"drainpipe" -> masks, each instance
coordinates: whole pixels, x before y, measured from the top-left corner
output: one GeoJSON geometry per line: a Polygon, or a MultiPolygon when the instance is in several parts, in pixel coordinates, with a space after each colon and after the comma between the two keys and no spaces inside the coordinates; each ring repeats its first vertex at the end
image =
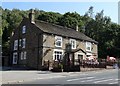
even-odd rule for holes
{"type": "Polygon", "coordinates": [[[38,45],[37,56],[37,68],[39,71],[39,58],[40,60],[39,55],[39,47],[40,39],[39,41],[40,35],[39,33],[38,36],[38,45]]]}

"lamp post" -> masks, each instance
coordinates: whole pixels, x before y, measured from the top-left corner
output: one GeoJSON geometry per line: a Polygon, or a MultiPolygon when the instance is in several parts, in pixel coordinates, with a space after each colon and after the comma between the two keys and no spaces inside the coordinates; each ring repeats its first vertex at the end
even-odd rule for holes
{"type": "Polygon", "coordinates": [[[67,43],[66,46],[65,51],[64,64],[63,63],[64,67],[63,66],[64,70],[68,72],[70,67],[70,60],[69,56],[72,50],[71,48],[71,44],[69,43],[67,43]]]}

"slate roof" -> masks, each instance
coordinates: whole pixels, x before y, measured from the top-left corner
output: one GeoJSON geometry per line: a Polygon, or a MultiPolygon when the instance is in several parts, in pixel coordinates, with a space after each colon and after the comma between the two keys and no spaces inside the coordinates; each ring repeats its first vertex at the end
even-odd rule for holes
{"type": "Polygon", "coordinates": [[[70,28],[68,28],[61,26],[53,24],[38,20],[36,20],[35,23],[36,26],[44,32],[47,33],[58,35],[66,37],[68,37],[81,40],[87,41],[95,43],[99,43],[98,42],[89,37],[82,33],[70,28]]]}

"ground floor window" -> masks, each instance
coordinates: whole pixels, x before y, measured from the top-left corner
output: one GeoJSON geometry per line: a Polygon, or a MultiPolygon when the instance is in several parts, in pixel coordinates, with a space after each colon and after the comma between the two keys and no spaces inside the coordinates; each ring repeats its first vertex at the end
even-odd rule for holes
{"type": "Polygon", "coordinates": [[[83,62],[83,56],[85,56],[81,53],[78,53],[76,57],[75,58],[75,65],[81,65],[82,60],[83,62]]]}
{"type": "Polygon", "coordinates": [[[17,64],[17,62],[18,56],[16,51],[14,54],[13,52],[13,64],[17,64]]]}
{"type": "Polygon", "coordinates": [[[83,55],[78,54],[78,59],[83,60],[83,55]]]}
{"type": "Polygon", "coordinates": [[[26,51],[22,52],[21,53],[21,60],[25,60],[26,58],[26,51]]]}
{"type": "Polygon", "coordinates": [[[62,60],[63,56],[62,58],[63,54],[63,50],[55,49],[54,48],[53,56],[53,60],[57,61],[62,60]]]}

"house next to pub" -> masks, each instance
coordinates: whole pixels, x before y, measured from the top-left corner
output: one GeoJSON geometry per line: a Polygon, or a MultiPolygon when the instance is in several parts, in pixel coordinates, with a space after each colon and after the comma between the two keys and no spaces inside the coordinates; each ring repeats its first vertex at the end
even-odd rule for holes
{"type": "MultiPolygon", "coordinates": [[[[18,28],[15,29],[11,38],[11,43],[10,41],[11,48],[10,46],[11,52],[10,58],[9,60],[11,65],[14,66],[27,67],[37,69],[41,69],[42,66],[44,61],[48,61],[52,64],[53,61],[58,61],[63,59],[66,48],[66,44],[71,44],[71,47],[72,51],[75,51],[74,56],[74,58],[75,60],[80,59],[85,59],[90,56],[93,55],[94,55],[95,58],[98,58],[98,50],[97,46],[98,42],[89,37],[82,33],[78,31],[78,27],[77,26],[76,30],[69,28],[53,24],[49,23],[39,20],[35,20],[35,15],[34,10],[30,10],[32,11],[29,14],[29,18],[26,18],[24,17],[18,28]]],[[[70,55],[70,60],[72,56],[73,55],[70,55]]]]}

